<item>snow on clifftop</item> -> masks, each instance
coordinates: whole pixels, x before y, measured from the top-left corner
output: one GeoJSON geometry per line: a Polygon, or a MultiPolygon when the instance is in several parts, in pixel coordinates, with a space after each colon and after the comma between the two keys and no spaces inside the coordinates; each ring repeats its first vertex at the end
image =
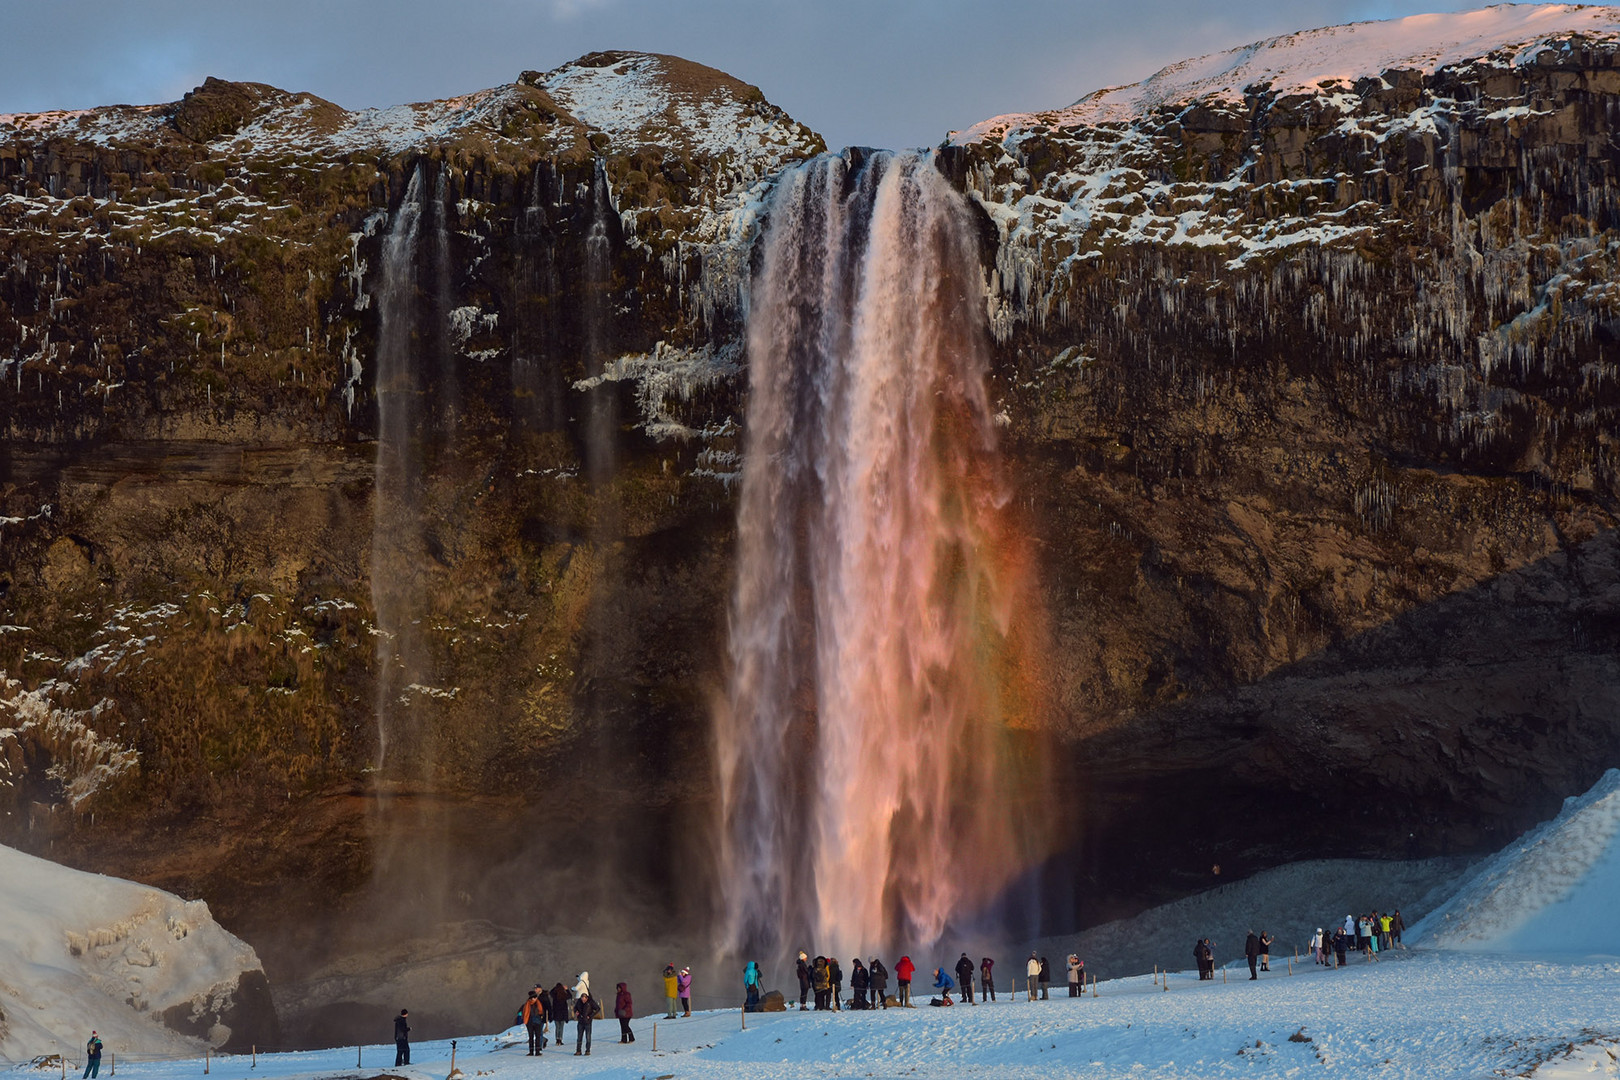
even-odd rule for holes
{"type": "Polygon", "coordinates": [[[1620,919],[1616,919],[1616,898],[1620,896],[1620,770],[1611,769],[1587,794],[1567,799],[1558,817],[1538,827],[1481,865],[1453,897],[1412,929],[1412,939],[1434,948],[1490,952],[1620,956],[1620,919]]]}
{"type": "Polygon", "coordinates": [[[708,158],[729,154],[752,161],[751,174],[765,175],[824,148],[818,136],[769,103],[758,89],[717,70],[672,56],[627,52],[594,53],[545,73],[526,72],[517,82],[440,100],[350,111],[310,94],[287,92],[268,85],[209,80],[178,103],[0,115],[0,141],[61,139],[103,146],[170,141],[185,143],[187,131],[219,152],[238,154],[344,156],[378,153],[397,155],[458,139],[529,145],[548,151],[567,145],[581,127],[608,135],[619,151],[646,144],[685,148],[708,158]],[[184,122],[187,107],[198,105],[204,124],[214,120],[209,110],[232,117],[232,121],[196,132],[184,122]]]}
{"type": "Polygon", "coordinates": [[[1312,92],[1339,83],[1346,90],[1356,79],[1394,69],[1414,69],[1430,73],[1442,67],[1492,55],[1512,67],[1531,61],[1553,38],[1574,33],[1605,39],[1620,38],[1620,8],[1557,4],[1548,5],[1504,4],[1476,10],[1352,24],[1286,34],[1238,48],[1172,64],[1137,84],[1101,89],[1060,110],[993,117],[950,137],[957,144],[996,140],[1022,127],[1059,127],[1128,122],[1163,106],[1210,98],[1240,102],[1247,87],[1268,84],[1275,93],[1312,92]]]}
{"type": "Polygon", "coordinates": [[[263,972],[254,950],[216,924],[203,901],[187,902],[171,894],[126,880],[85,873],[0,845],[0,1057],[16,1060],[67,1050],[82,1058],[81,1047],[93,1028],[114,1053],[151,1055],[201,1052],[204,1042],[218,1046],[232,1035],[216,1019],[231,1009],[243,975],[263,972]],[[165,1021],[207,1033],[203,1041],[174,1031],[165,1021]]]}

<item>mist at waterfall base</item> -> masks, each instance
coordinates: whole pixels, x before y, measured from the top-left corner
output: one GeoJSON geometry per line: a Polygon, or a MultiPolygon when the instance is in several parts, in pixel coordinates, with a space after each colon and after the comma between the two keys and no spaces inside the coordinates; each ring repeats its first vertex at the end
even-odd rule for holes
{"type": "Polygon", "coordinates": [[[990,354],[975,224],[963,199],[922,154],[857,153],[819,158],[784,173],[770,202],[748,325],[749,385],[726,702],[717,710],[723,940],[729,952],[775,963],[799,950],[838,956],[928,952],[943,939],[1006,939],[1009,919],[1035,907],[1033,890],[1007,890],[1051,849],[1039,734],[1042,619],[998,441],[988,384],[990,354]]]}

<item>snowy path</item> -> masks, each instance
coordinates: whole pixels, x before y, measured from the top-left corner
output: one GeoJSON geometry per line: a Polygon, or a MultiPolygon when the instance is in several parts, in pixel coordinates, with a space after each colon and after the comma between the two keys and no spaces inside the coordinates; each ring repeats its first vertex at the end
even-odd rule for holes
{"type": "MultiPolygon", "coordinates": [[[[1256,984],[1230,970],[1231,983],[1199,983],[1190,972],[1173,974],[1168,993],[1144,977],[1102,983],[1096,999],[1007,1003],[866,1013],[756,1015],[739,1031],[739,1012],[701,1013],[683,1021],[658,1021],[658,1052],[652,1052],[652,1019],[636,1020],[637,1044],[621,1047],[612,1019],[595,1024],[596,1051],[589,1059],[572,1057],[573,1027],[568,1028],[567,1052],[530,1060],[504,1036],[460,1039],[457,1064],[468,1079],[538,1080],[542,1077],[707,1078],[870,1077],[1118,1077],[1185,1078],[1309,1076],[1325,1064],[1335,1076],[1437,1078],[1527,1074],[1549,1061],[1540,1075],[1616,1076],[1615,1062],[1606,1049],[1620,1042],[1620,959],[1573,962],[1424,951],[1329,972],[1306,965],[1293,978],[1285,964],[1256,984]]],[[[260,1056],[257,1070],[244,1058],[215,1059],[209,1080],[392,1075],[392,1046],[366,1047],[366,1067],[356,1070],[354,1049],[260,1056]]],[[[397,1072],[410,1080],[443,1080],[449,1068],[449,1044],[437,1041],[412,1048],[417,1064],[397,1072]]],[[[189,1080],[202,1074],[200,1061],[120,1064],[119,1075],[134,1080],[189,1080]]]]}

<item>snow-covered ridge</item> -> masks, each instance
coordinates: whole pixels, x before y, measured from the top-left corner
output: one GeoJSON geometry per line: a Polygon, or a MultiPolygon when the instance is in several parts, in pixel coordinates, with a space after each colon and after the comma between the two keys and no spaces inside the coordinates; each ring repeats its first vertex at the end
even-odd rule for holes
{"type": "Polygon", "coordinates": [[[263,986],[262,966],[252,948],[217,925],[203,901],[189,901],[131,881],[85,873],[0,845],[0,1027],[0,1057],[17,1060],[81,1047],[92,1028],[119,1054],[155,1055],[200,1053],[205,1044],[218,1046],[232,1040],[233,1032],[223,1021],[240,1016],[273,1027],[266,993],[257,1001],[240,1000],[245,976],[263,986]]]}
{"type": "MultiPolygon", "coordinates": [[[[315,96],[256,84],[205,84],[198,93],[217,87],[253,103],[244,123],[209,139],[215,151],[229,154],[342,156],[372,153],[396,155],[444,142],[471,138],[531,145],[553,141],[558,150],[585,129],[606,134],[624,150],[645,143],[682,146],[706,156],[762,157],[760,170],[774,172],[783,162],[821,149],[817,136],[765,101],[758,90],[714,70],[675,57],[630,52],[594,54],[542,74],[528,72],[517,82],[441,100],[351,111],[315,96]]],[[[0,139],[65,140],[100,146],[187,140],[170,122],[183,103],[0,115],[0,139]]]]}
{"type": "Polygon", "coordinates": [[[1481,865],[1451,899],[1413,929],[1413,939],[1430,947],[1476,951],[1620,956],[1620,921],[1616,921],[1616,897],[1620,895],[1620,769],[1610,769],[1588,793],[1568,799],[1558,816],[1529,832],[1481,865]]]}
{"type": "Polygon", "coordinates": [[[1164,106],[1209,99],[1240,103],[1248,87],[1267,86],[1277,95],[1339,88],[1347,90],[1358,79],[1394,69],[1429,72],[1484,57],[1506,68],[1530,63],[1545,49],[1565,47],[1557,40],[1575,34],[1610,42],[1620,38],[1620,8],[1559,4],[1503,4],[1472,11],[1419,15],[1391,20],[1357,23],[1288,34],[1170,65],[1139,83],[1096,91],[1062,110],[994,116],[950,137],[957,145],[999,139],[1019,129],[1033,127],[1070,127],[1107,123],[1127,123],[1164,106]]]}

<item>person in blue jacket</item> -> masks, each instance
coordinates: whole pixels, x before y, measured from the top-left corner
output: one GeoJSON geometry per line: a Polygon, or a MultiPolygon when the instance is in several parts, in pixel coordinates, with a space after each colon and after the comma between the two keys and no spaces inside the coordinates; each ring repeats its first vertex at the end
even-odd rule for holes
{"type": "Polygon", "coordinates": [[[933,988],[941,992],[941,997],[934,1000],[931,1004],[946,1006],[952,1005],[951,993],[955,987],[954,980],[941,968],[936,968],[933,988]]]}
{"type": "Polygon", "coordinates": [[[759,969],[756,961],[749,961],[745,967],[744,973],[745,993],[745,1012],[760,1012],[760,994],[761,978],[759,969]]]}

